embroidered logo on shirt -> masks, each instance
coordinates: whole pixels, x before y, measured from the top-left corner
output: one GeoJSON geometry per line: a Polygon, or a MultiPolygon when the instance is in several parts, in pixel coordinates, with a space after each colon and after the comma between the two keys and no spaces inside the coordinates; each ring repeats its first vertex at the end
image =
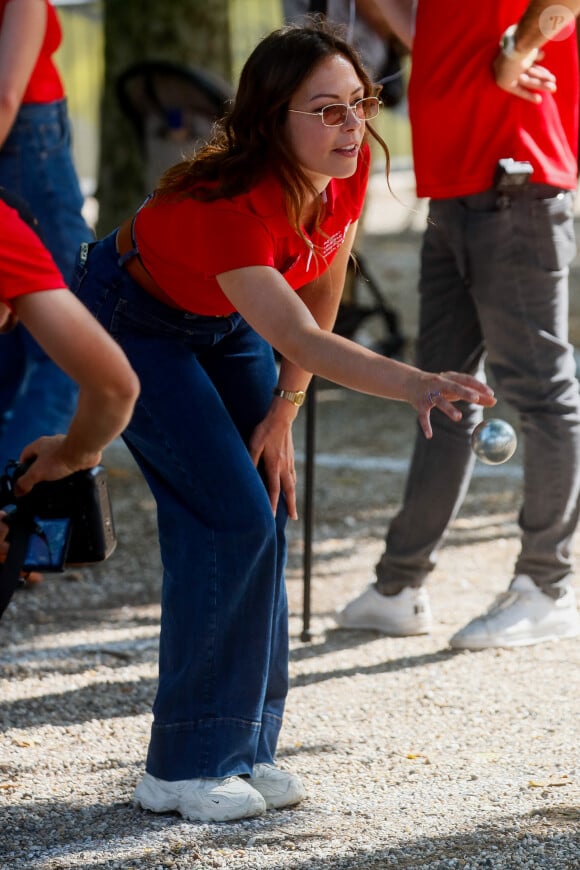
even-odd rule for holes
{"type": "Polygon", "coordinates": [[[340,248],[344,241],[351,222],[349,221],[342,231],[338,231],[328,238],[324,240],[322,247],[322,255],[325,259],[340,248]]]}

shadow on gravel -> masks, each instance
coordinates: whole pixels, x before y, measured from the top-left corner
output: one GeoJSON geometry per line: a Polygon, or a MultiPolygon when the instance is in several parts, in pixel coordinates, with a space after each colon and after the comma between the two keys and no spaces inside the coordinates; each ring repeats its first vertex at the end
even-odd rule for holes
{"type": "Polygon", "coordinates": [[[132,682],[122,681],[118,682],[94,683],[83,688],[60,693],[45,694],[38,698],[25,698],[17,701],[0,703],[0,734],[13,728],[24,729],[29,725],[35,728],[45,725],[65,727],[97,719],[109,720],[150,713],[151,707],[157,684],[157,679],[141,679],[132,682]]]}
{"type": "Polygon", "coordinates": [[[145,868],[174,866],[194,870],[224,866],[220,858],[229,853],[227,867],[250,867],[253,852],[260,867],[267,852],[269,870],[385,870],[390,867],[426,870],[446,870],[450,867],[468,867],[472,870],[549,867],[559,870],[577,870],[580,851],[579,808],[565,804],[515,817],[499,818],[494,825],[442,837],[417,837],[396,845],[367,851],[346,848],[323,858],[316,855],[317,843],[328,838],[308,829],[317,808],[281,813],[271,812],[256,820],[230,824],[188,824],[174,815],[153,815],[136,810],[127,802],[76,807],[62,803],[26,802],[26,816],[22,807],[8,808],[3,819],[5,826],[11,829],[10,851],[0,855],[0,865],[15,870],[27,870],[38,867],[109,869],[115,867],[145,868]],[[215,852],[221,857],[214,862],[211,852],[215,852]]]}
{"type": "MultiPolygon", "coordinates": [[[[481,827],[471,832],[437,838],[418,838],[401,847],[386,848],[369,853],[362,852],[344,857],[336,855],[322,861],[308,860],[291,864],[292,870],[322,870],[327,867],[337,870],[385,870],[390,867],[426,870],[447,870],[451,867],[468,867],[472,870],[496,870],[501,867],[507,870],[518,867],[550,867],[559,870],[579,870],[580,834],[577,830],[546,830],[552,824],[558,827],[568,824],[572,828],[572,817],[579,819],[579,809],[564,806],[554,809],[536,820],[533,814],[520,818],[521,828],[511,819],[501,819],[492,827],[481,827]],[[540,831],[533,830],[536,824],[542,826],[540,831]]],[[[288,864],[271,864],[271,870],[282,870],[288,864]]]]}
{"type": "MultiPolygon", "coordinates": [[[[149,713],[158,680],[140,677],[136,680],[108,681],[60,693],[48,693],[36,698],[27,698],[10,702],[0,702],[0,733],[15,727],[26,727],[26,722],[33,722],[35,727],[45,724],[64,727],[88,721],[94,718],[108,719],[149,713]]],[[[367,666],[337,668],[300,675],[291,680],[291,689],[335,679],[395,672],[412,668],[427,667],[444,661],[456,655],[453,651],[443,650],[432,653],[402,657],[367,666]]],[[[79,647],[74,649],[79,658],[68,663],[65,674],[81,673],[94,667],[96,661],[89,654],[96,649],[79,647]]],[[[143,660],[156,660],[157,650],[156,640],[147,640],[138,651],[139,642],[132,643],[131,665],[143,660]]],[[[294,660],[311,658],[337,649],[339,645],[333,644],[316,644],[314,648],[300,648],[290,653],[294,660]]],[[[107,656],[107,644],[98,648],[100,658],[113,656],[113,663],[107,667],[124,667],[127,663],[125,655],[112,650],[107,656]]],[[[352,632],[338,632],[334,634],[344,636],[345,643],[340,647],[351,648],[367,640],[368,636],[358,641],[352,632]]],[[[57,668],[48,660],[45,667],[46,672],[54,672],[57,668]]],[[[12,676],[17,676],[17,665],[12,676]]],[[[72,655],[68,648],[65,654],[72,655]]]]}
{"type": "MultiPolygon", "coordinates": [[[[334,679],[346,678],[354,676],[385,674],[409,669],[434,665],[454,657],[455,653],[450,650],[442,650],[434,653],[425,654],[414,656],[407,656],[366,666],[357,665],[349,668],[337,668],[326,671],[320,671],[299,675],[291,680],[291,689],[302,687],[334,679]]],[[[347,644],[346,647],[351,647],[355,644],[347,644]]],[[[368,643],[368,632],[366,639],[368,643]]],[[[332,649],[337,649],[333,645],[332,649]]]]}

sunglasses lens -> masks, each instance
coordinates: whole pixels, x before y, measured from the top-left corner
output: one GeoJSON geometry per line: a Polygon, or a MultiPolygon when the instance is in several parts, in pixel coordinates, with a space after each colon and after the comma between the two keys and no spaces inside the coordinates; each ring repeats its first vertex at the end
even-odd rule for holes
{"type": "MultiPolygon", "coordinates": [[[[343,104],[332,104],[323,108],[322,113],[322,117],[323,123],[327,126],[341,126],[346,122],[348,115],[349,108],[343,104]]],[[[350,109],[354,111],[357,117],[362,120],[366,120],[374,118],[378,113],[380,105],[378,98],[372,97],[368,97],[356,102],[350,109]]]]}
{"type": "Polygon", "coordinates": [[[361,100],[357,107],[357,114],[364,119],[372,119],[378,114],[379,102],[377,98],[366,98],[361,100]]]}
{"type": "Polygon", "coordinates": [[[322,115],[322,119],[325,125],[330,126],[339,126],[345,123],[347,115],[347,110],[345,106],[340,104],[334,104],[324,107],[322,115]]]}

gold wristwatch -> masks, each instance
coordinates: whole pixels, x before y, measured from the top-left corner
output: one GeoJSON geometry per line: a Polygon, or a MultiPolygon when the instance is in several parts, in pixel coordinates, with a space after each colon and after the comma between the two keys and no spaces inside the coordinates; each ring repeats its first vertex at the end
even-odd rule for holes
{"type": "Polygon", "coordinates": [[[289,401],[297,407],[299,407],[305,402],[306,393],[304,390],[292,391],[286,390],[279,388],[274,388],[273,394],[278,397],[283,398],[289,401]]]}

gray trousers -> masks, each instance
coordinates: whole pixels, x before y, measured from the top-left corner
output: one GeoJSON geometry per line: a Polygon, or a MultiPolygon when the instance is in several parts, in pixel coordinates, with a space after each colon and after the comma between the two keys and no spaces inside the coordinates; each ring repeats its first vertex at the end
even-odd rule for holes
{"type": "MultiPolygon", "coordinates": [[[[529,575],[545,591],[572,572],[571,541],[578,520],[580,471],[580,400],[573,350],[568,341],[568,268],[576,250],[573,219],[573,194],[536,183],[500,204],[494,191],[460,198],[432,201],[421,253],[420,320],[416,364],[429,371],[467,371],[481,376],[486,361],[497,391],[519,414],[524,475],[523,502],[519,517],[521,548],[513,573],[529,575]]],[[[420,586],[436,563],[438,549],[467,492],[475,460],[470,445],[470,433],[482,417],[482,408],[462,405],[463,421],[455,424],[437,410],[431,414],[434,434],[430,441],[417,434],[402,507],[390,526],[386,539],[386,549],[377,566],[377,589],[393,595],[406,586],[420,586]]]]}

